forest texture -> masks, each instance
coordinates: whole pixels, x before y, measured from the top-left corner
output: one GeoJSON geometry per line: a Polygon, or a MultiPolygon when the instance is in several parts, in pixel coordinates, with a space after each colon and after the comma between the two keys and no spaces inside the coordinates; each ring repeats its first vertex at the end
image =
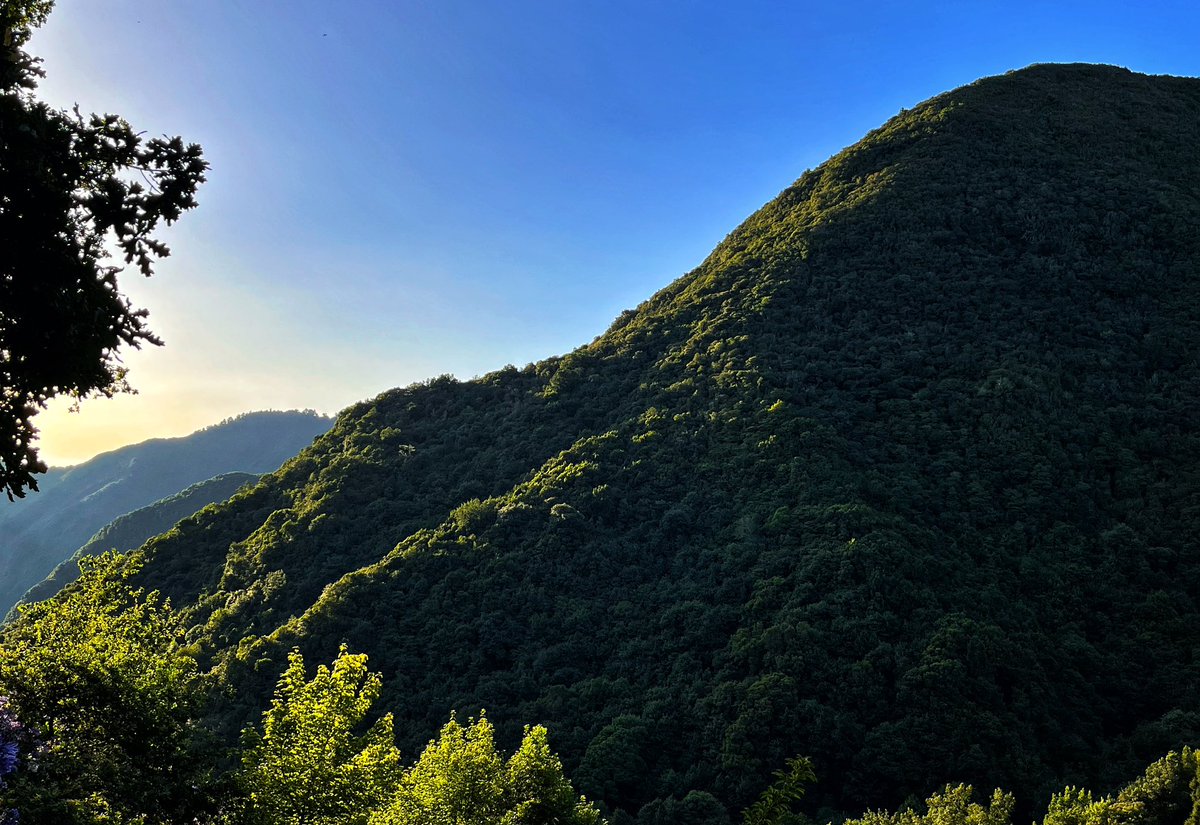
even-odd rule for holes
{"type": "MultiPolygon", "coordinates": [[[[375,711],[381,676],[368,670],[366,656],[341,649],[331,666],[320,665],[310,680],[302,655],[294,650],[260,723],[243,729],[240,746],[222,747],[196,716],[211,686],[184,645],[168,604],[127,584],[137,564],[108,554],[83,560],[83,577],[53,600],[24,608],[0,644],[0,675],[8,694],[0,698],[0,821],[5,825],[195,823],[230,825],[605,825],[595,805],[576,793],[541,726],[526,727],[515,750],[507,757],[497,748],[494,728],[484,715],[462,724],[453,716],[408,767],[395,744],[392,714],[375,711]]],[[[1192,825],[1200,819],[1200,760],[1194,750],[1168,754],[1113,796],[1069,786],[1051,797],[1042,825],[1141,825],[1149,823],[1192,825]]],[[[1011,825],[1014,797],[998,789],[980,804],[969,785],[950,785],[921,804],[908,804],[896,814],[872,811],[849,825],[1011,825]]],[[[810,759],[792,758],[740,818],[743,825],[800,825],[811,821],[796,809],[817,777],[810,759]]],[[[713,825],[732,821],[713,795],[693,790],[681,799],[657,799],[638,812],[639,823],[713,825]]]]}
{"type": "MultiPolygon", "coordinates": [[[[84,562],[93,573],[23,613],[0,634],[0,685],[4,692],[5,804],[29,821],[178,822],[284,811],[277,784],[328,766],[276,770],[279,743],[322,708],[302,663],[334,663],[316,675],[364,726],[346,758],[368,780],[301,787],[374,789],[366,800],[335,795],[323,816],[403,822],[443,800],[404,791],[425,760],[466,767],[479,754],[491,818],[544,822],[521,800],[569,805],[554,816],[637,825],[793,819],[804,765],[816,777],[800,800],[818,821],[868,813],[865,822],[999,823],[1045,815],[1051,822],[1195,822],[1200,711],[1200,276],[1200,82],[1094,66],[1037,66],[958,89],[909,109],[797,181],[740,226],[702,263],[571,354],[465,382],[442,377],[353,406],[311,448],[228,501],[183,520],[127,558],[84,562]],[[549,757],[538,726],[551,730],[562,763],[549,757]],[[391,715],[359,714],[374,694],[391,715]],[[401,771],[393,751],[423,756],[401,771]]],[[[81,204],[83,233],[54,236],[97,265],[86,233],[109,226],[104,197],[81,204]]],[[[122,142],[123,124],[73,120],[60,126],[122,142]]],[[[168,140],[157,148],[199,178],[200,154],[168,140]]],[[[160,251],[136,231],[126,252],[139,264],[160,251]]],[[[13,471],[34,469],[18,431],[13,471]]],[[[107,268],[98,280],[109,302],[120,303],[107,268]]],[[[101,361],[100,392],[121,379],[101,361]]],[[[124,342],[146,333],[135,312],[124,342]]],[[[14,91],[10,107],[37,106],[14,91]]],[[[453,770],[432,784],[456,788],[453,770]]]]}
{"type": "Polygon", "coordinates": [[[331,661],[343,643],[371,658],[403,752],[413,752],[450,714],[486,708],[500,740],[513,743],[526,723],[545,723],[576,786],[615,823],[636,821],[703,793],[731,817],[751,805],[789,758],[809,756],[818,777],[804,803],[829,818],[921,800],[948,782],[1013,792],[1018,822],[1067,785],[1113,793],[1155,760],[1199,739],[1200,553],[1200,277],[1200,82],[1095,66],[1045,65],[983,80],[913,107],[797,181],[736,229],[700,266],[617,320],[601,338],[565,356],[463,382],[445,378],[386,393],[345,411],[329,434],[261,483],[146,544],[137,581],[172,598],[190,646],[229,694],[211,719],[228,738],[253,721],[295,647],[310,661],[331,661]]]}

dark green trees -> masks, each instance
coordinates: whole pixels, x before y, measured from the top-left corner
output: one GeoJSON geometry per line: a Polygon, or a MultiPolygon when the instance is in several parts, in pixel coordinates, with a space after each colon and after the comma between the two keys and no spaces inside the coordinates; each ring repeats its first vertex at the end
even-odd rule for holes
{"type": "Polygon", "coordinates": [[[122,268],[111,265],[105,236],[113,237],[126,264],[134,264],[143,275],[151,275],[153,259],[167,256],[168,248],[153,235],[160,222],[169,224],[195,205],[194,194],[207,168],[198,146],[177,138],[144,140],[128,123],[115,115],[89,116],[52,109],[32,96],[40,69],[21,48],[33,28],[43,23],[53,3],[17,0],[0,5],[0,231],[0,391],[0,487],[12,498],[37,485],[32,475],[45,469],[36,455],[32,417],[53,397],[65,395],[77,400],[92,394],[108,395],[129,390],[117,352],[123,346],[159,343],[145,324],[146,311],[133,308],[119,290],[117,277],[122,268]],[[134,172],[146,183],[129,180],[134,172]]]}
{"type": "MultiPolygon", "coordinates": [[[[197,641],[219,661],[242,706],[226,705],[228,728],[242,728],[271,688],[256,661],[284,662],[291,647],[329,658],[344,639],[391,675],[383,696],[407,752],[453,708],[490,707],[550,725],[570,775],[615,818],[705,791],[735,814],[751,805],[789,755],[809,754],[827,778],[810,791],[812,808],[844,813],[899,804],[948,782],[1010,788],[1022,810],[1072,782],[1105,789],[1159,755],[1194,741],[1200,614],[1199,534],[1200,272],[1200,80],[1141,76],[1111,67],[1041,66],[976,83],[911,108],[799,180],[737,229],[698,267],[573,354],[467,382],[441,381],[391,392],[346,411],[331,434],[250,496],[213,511],[147,549],[146,579],[188,605],[197,641]]],[[[495,718],[501,740],[519,735],[495,718]]]]}

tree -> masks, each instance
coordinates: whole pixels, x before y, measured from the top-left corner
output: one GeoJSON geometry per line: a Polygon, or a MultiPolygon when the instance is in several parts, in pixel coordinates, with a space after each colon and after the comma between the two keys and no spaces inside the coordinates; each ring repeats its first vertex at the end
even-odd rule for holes
{"type": "Polygon", "coordinates": [[[563,774],[561,763],[550,749],[545,727],[527,727],[520,747],[506,762],[495,748],[493,727],[483,716],[464,727],[453,718],[441,729],[439,740],[431,741],[416,764],[406,772],[391,805],[371,817],[370,825],[427,825],[437,823],[460,825],[601,825],[596,808],[577,794],[563,774]]]}
{"type": "Polygon", "coordinates": [[[1013,796],[996,789],[985,806],[972,801],[973,791],[971,785],[961,785],[955,786],[947,785],[942,794],[934,794],[926,800],[927,813],[920,814],[912,810],[904,810],[893,814],[881,811],[865,813],[861,818],[846,820],[845,825],[1010,825],[1014,801],[1013,796]]]}
{"type": "Polygon", "coordinates": [[[36,769],[18,771],[0,794],[0,809],[17,808],[22,825],[106,822],[195,822],[216,806],[209,792],[213,755],[197,722],[204,693],[196,662],[183,648],[169,605],[127,583],[136,568],[114,553],[80,559],[81,579],[54,599],[26,606],[0,636],[0,694],[8,696],[3,712],[12,714],[28,733],[25,744],[32,744],[36,769]]]}
{"type": "Polygon", "coordinates": [[[563,772],[561,760],[550,750],[547,729],[541,726],[525,727],[524,737],[517,751],[509,759],[504,770],[504,811],[499,821],[505,825],[599,825],[599,812],[575,791],[563,772]]]}
{"type": "Polygon", "coordinates": [[[670,797],[652,801],[638,811],[637,820],[638,825],[730,825],[730,820],[726,808],[713,796],[708,792],[691,790],[681,799],[670,797]]]}
{"type": "Polygon", "coordinates": [[[167,256],[170,250],[153,235],[160,222],[170,224],[195,205],[194,195],[207,167],[198,145],[184,143],[180,137],[145,139],[117,115],[88,115],[54,109],[33,97],[41,67],[21,48],[53,8],[53,0],[7,0],[0,5],[0,251],[0,465],[0,486],[11,499],[38,487],[33,475],[46,469],[37,454],[32,419],[53,397],[66,396],[77,402],[89,396],[131,392],[119,354],[119,348],[161,343],[145,324],[146,310],[133,308],[119,289],[117,277],[123,268],[111,264],[108,241],[145,276],[152,275],[154,259],[167,256]]]}
{"type": "Polygon", "coordinates": [[[1070,787],[1052,797],[1042,825],[1150,825],[1160,823],[1183,823],[1189,825],[1200,823],[1200,752],[1186,747],[1179,752],[1173,751],[1147,768],[1143,775],[1123,788],[1116,796],[1097,796],[1085,789],[1070,787]]]}
{"type": "Polygon", "coordinates": [[[750,807],[743,811],[743,825],[789,825],[805,821],[792,810],[805,794],[807,784],[817,781],[811,760],[803,757],[793,757],[786,761],[787,770],[774,772],[775,780],[750,807]]]}
{"type": "Polygon", "coordinates": [[[243,820],[256,825],[348,825],[366,822],[370,811],[385,804],[394,791],[402,773],[399,751],[395,747],[391,714],[379,718],[362,736],[357,734],[381,688],[380,676],[367,671],[365,654],[349,654],[344,646],[331,667],[320,665],[313,680],[306,680],[303,656],[297,651],[292,652],[270,708],[263,715],[262,731],[248,730],[244,733],[243,771],[239,780],[248,803],[243,820]]]}

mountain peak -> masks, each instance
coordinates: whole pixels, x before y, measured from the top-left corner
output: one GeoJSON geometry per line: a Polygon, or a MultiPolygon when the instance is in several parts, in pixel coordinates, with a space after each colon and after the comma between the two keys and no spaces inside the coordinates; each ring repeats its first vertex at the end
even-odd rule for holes
{"type": "Polygon", "coordinates": [[[239,698],[223,709],[232,733],[261,705],[292,646],[327,661],[344,639],[382,668],[403,745],[416,748],[450,710],[487,707],[499,730],[515,736],[522,721],[546,720],[557,733],[562,758],[585,794],[630,817],[655,800],[705,790],[734,812],[748,805],[789,756],[811,755],[822,777],[813,798],[835,811],[889,806],[960,780],[1038,800],[1068,784],[1108,785],[1195,735],[1200,572],[1200,363],[1200,82],[1101,66],[1037,65],[945,93],[903,112],[798,180],[740,225],[698,267],[619,319],[602,337],[568,355],[468,382],[439,381],[390,392],[345,412],[329,435],[239,499],[208,511],[146,546],[143,579],[181,606],[194,640],[239,698]]]}

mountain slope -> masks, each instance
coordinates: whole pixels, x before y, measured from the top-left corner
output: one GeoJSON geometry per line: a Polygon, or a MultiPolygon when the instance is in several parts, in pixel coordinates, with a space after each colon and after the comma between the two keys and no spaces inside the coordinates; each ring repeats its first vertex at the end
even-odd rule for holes
{"type": "Polygon", "coordinates": [[[48,599],[79,577],[78,560],[83,557],[97,555],[113,550],[124,554],[136,550],[149,539],[168,530],[181,519],[191,516],[205,507],[227,499],[240,488],[255,483],[259,477],[253,474],[234,472],[223,474],[193,485],[178,493],[118,517],[102,528],[68,558],[56,566],[47,577],[29,589],[5,619],[9,620],[21,604],[48,599]]]}
{"type": "Polygon", "coordinates": [[[700,789],[736,813],[793,754],[811,754],[822,779],[810,798],[831,811],[894,806],[953,780],[1012,789],[1020,799],[1040,799],[1069,782],[1104,788],[1172,746],[1200,738],[1200,366],[1200,82],[1091,66],[1038,66],[952,91],[906,111],[795,183],[736,230],[699,267],[616,321],[604,336],[564,357],[458,384],[447,378],[389,393],[345,411],[331,431],[277,473],[146,545],[143,581],[170,594],[233,693],[223,719],[232,732],[263,704],[291,646],[327,660],[344,639],[380,669],[404,748],[411,753],[450,708],[482,708],[512,738],[521,722],[546,722],[575,782],[623,823],[652,801],[700,789]]]}
{"type": "Polygon", "coordinates": [[[181,438],[155,439],[105,453],[77,466],[51,469],[39,483],[40,491],[17,501],[0,503],[0,614],[6,613],[28,588],[38,583],[102,527],[119,516],[179,492],[189,486],[227,472],[262,473],[272,471],[329,428],[331,420],[310,411],[269,411],[245,414],[181,438]]]}

